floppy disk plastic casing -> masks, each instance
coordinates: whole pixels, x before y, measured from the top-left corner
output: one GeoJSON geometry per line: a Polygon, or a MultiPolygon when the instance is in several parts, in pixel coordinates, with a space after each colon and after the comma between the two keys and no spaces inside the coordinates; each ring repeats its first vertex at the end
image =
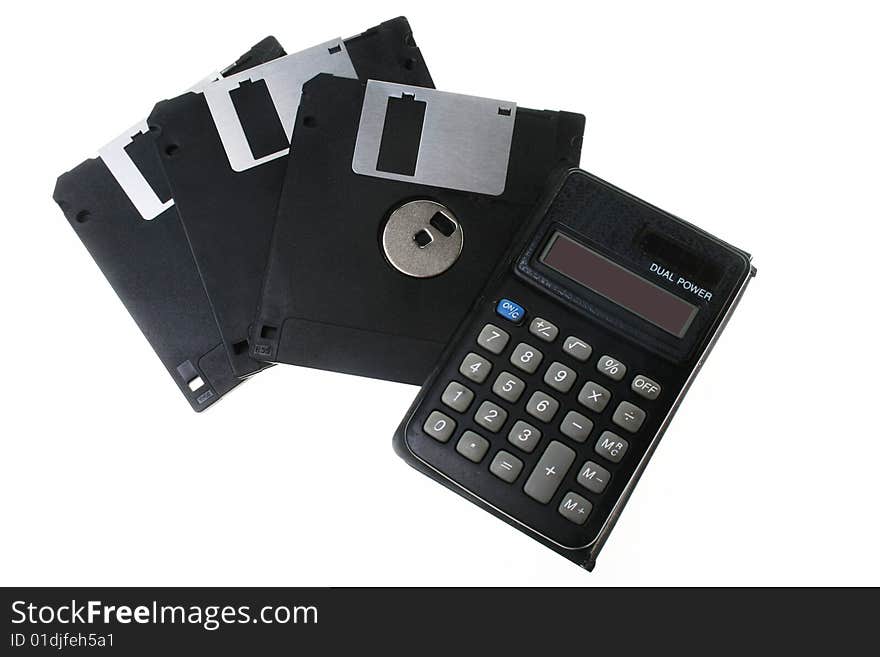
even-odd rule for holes
{"type": "MultiPolygon", "coordinates": [[[[77,234],[194,410],[201,411],[238,384],[222,344],[219,332],[161,169],[153,142],[155,134],[147,131],[134,127],[129,135],[130,142],[121,153],[118,148],[115,154],[126,164],[136,181],[145,185],[146,203],[130,189],[124,189],[109,167],[110,154],[87,160],[58,178],[53,196],[77,234]]],[[[267,37],[221,74],[229,76],[284,55],[284,51],[274,37],[267,37]]],[[[108,382],[116,379],[110,373],[121,364],[118,355],[105,354],[108,382]]]]}
{"type": "MultiPolygon", "coordinates": [[[[326,66],[352,77],[392,80],[424,86],[434,86],[406,19],[402,17],[381,24],[349,39],[332,41],[286,57],[295,65],[293,71],[270,72],[265,81],[259,68],[241,76],[250,76],[228,92],[209,89],[202,93],[190,93],[158,104],[147,122],[160,133],[156,142],[179,213],[236,375],[247,376],[267,365],[250,358],[248,337],[259,299],[279,197],[287,164],[287,153],[301,84],[326,66]],[[236,103],[231,130],[226,117],[219,119],[218,102],[231,102],[236,103]],[[284,87],[310,67],[315,71],[293,88],[284,87]]],[[[263,68],[282,69],[288,62],[280,59],[263,68]]],[[[316,179],[316,191],[328,189],[324,182],[316,179]]],[[[294,140],[290,149],[294,154],[298,151],[294,140]]]]}
{"type": "MultiPolygon", "coordinates": [[[[321,74],[304,86],[294,137],[297,153],[290,160],[281,196],[258,320],[255,324],[253,355],[257,358],[421,385],[518,228],[542,193],[547,178],[557,169],[578,166],[585,119],[580,114],[519,108],[503,102],[487,107],[491,115],[514,122],[501,168],[503,189],[496,195],[408,182],[407,177],[419,177],[425,151],[441,152],[457,166],[425,164],[453,184],[459,176],[455,169],[471,170],[480,178],[483,166],[496,168],[479,184],[494,189],[499,161],[474,164],[470,159],[486,157],[479,130],[466,135],[475,144],[460,143],[462,152],[450,149],[447,140],[461,140],[461,134],[428,134],[426,126],[414,141],[420,151],[411,175],[378,171],[376,175],[355,173],[355,168],[380,168],[387,138],[395,151],[394,136],[409,129],[386,127],[378,160],[374,146],[383,123],[374,120],[371,130],[359,129],[368,88],[382,90],[393,86],[321,74]],[[414,199],[431,200],[449,209],[460,225],[464,240],[457,262],[438,275],[416,279],[391,266],[380,243],[389,214],[414,199]],[[368,157],[354,156],[361,148],[373,149],[368,157]]],[[[433,114],[445,126],[462,105],[480,106],[482,100],[402,87],[392,91],[405,104],[430,93],[423,125],[429,125],[434,100],[443,102],[445,112],[433,114]]]]}

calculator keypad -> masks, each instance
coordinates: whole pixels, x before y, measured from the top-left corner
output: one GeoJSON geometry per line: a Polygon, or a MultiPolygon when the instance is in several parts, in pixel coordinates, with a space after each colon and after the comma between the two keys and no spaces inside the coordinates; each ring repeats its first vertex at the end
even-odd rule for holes
{"type": "Polygon", "coordinates": [[[477,338],[477,344],[491,353],[496,355],[501,353],[506,346],[510,338],[510,334],[498,327],[490,323],[485,325],[477,338]]]}
{"type": "Polygon", "coordinates": [[[600,494],[604,491],[610,480],[611,476],[609,471],[593,461],[588,461],[582,466],[577,478],[577,482],[582,486],[593,493],[600,494]]]}
{"type": "Polygon", "coordinates": [[[579,443],[584,443],[589,436],[594,425],[593,421],[576,411],[569,411],[564,418],[559,428],[560,432],[564,435],[579,443]]]}
{"type": "Polygon", "coordinates": [[[526,406],[526,412],[530,415],[542,421],[547,423],[551,422],[556,413],[559,408],[559,402],[542,391],[536,391],[531,396],[526,406]]]}
{"type": "MultiPolygon", "coordinates": [[[[515,505],[508,497],[519,495],[537,508],[541,505],[555,531],[564,532],[563,525],[574,529],[606,517],[609,507],[603,502],[620,468],[632,469],[630,450],[645,448],[642,432],[661,390],[661,384],[638,371],[627,376],[627,367],[609,342],[607,352],[602,347],[601,335],[586,334],[582,328],[562,333],[565,327],[543,315],[533,315],[510,298],[492,308],[492,320],[477,324],[458,364],[459,381],[454,376],[442,383],[442,411],[431,408],[423,430],[455,454],[462,468],[478,468],[493,486],[505,487],[501,499],[515,505]]],[[[619,354],[641,370],[645,365],[624,348],[619,354]]]]}
{"type": "Polygon", "coordinates": [[[525,343],[519,343],[512,352],[510,359],[511,364],[527,373],[532,374],[537,370],[543,358],[543,353],[536,348],[525,343]]]}
{"type": "Polygon", "coordinates": [[[456,446],[456,451],[463,456],[475,463],[479,463],[483,458],[489,449],[490,445],[489,441],[473,431],[466,431],[459,440],[456,446]]]}
{"type": "Polygon", "coordinates": [[[525,452],[530,453],[534,450],[541,438],[542,433],[539,429],[524,421],[518,420],[511,429],[508,435],[508,442],[525,452]]]}
{"type": "Polygon", "coordinates": [[[486,401],[481,404],[474,417],[477,424],[494,433],[498,432],[506,421],[508,414],[506,410],[491,401],[486,401]]]}
{"type": "Polygon", "coordinates": [[[627,401],[623,401],[617,407],[612,417],[612,421],[618,426],[623,428],[631,433],[635,433],[641,428],[646,416],[645,412],[637,406],[627,401]]]}
{"type": "Polygon", "coordinates": [[[592,353],[592,347],[582,339],[574,336],[568,336],[563,343],[563,351],[579,362],[586,362],[592,353]]]}
{"type": "Polygon", "coordinates": [[[438,411],[433,411],[429,416],[423,427],[424,431],[438,441],[444,443],[448,441],[452,435],[456,426],[456,422],[448,416],[438,411]]]}
{"type": "Polygon", "coordinates": [[[517,479],[523,468],[523,462],[518,458],[506,451],[502,450],[497,453],[489,467],[490,472],[504,481],[508,483],[512,483],[517,479]]]}
{"type": "Polygon", "coordinates": [[[535,500],[544,504],[549,503],[575,459],[577,454],[569,447],[558,441],[552,441],[547,447],[528,479],[524,487],[524,492],[535,500]]]}
{"type": "Polygon", "coordinates": [[[494,393],[503,399],[511,403],[516,403],[524,392],[526,387],[525,383],[519,378],[506,371],[499,374],[492,388],[494,393]]]}
{"type": "Polygon", "coordinates": [[[610,401],[611,393],[604,387],[589,380],[582,388],[578,396],[578,402],[595,413],[601,413],[610,401]]]}
{"type": "Polygon", "coordinates": [[[460,366],[459,371],[462,375],[477,383],[481,383],[485,381],[492,369],[492,365],[488,360],[473,352],[471,352],[465,357],[460,366]]]}
{"type": "Polygon", "coordinates": [[[570,521],[578,525],[583,525],[586,521],[592,509],[592,504],[585,498],[573,492],[568,492],[564,497],[558,508],[558,512],[564,517],[570,521]]]}
{"type": "Polygon", "coordinates": [[[600,436],[596,444],[595,449],[596,453],[614,463],[619,463],[623,458],[629,446],[627,441],[610,431],[604,431],[600,436]]]}
{"type": "Polygon", "coordinates": [[[529,328],[529,332],[541,340],[548,342],[555,340],[559,332],[557,327],[543,318],[537,317],[531,321],[529,328]]]}
{"type": "Polygon", "coordinates": [[[615,381],[621,381],[626,374],[627,369],[625,365],[615,358],[608,355],[603,355],[598,360],[596,366],[596,370],[615,381]]]}
{"type": "Polygon", "coordinates": [[[577,376],[575,371],[559,362],[553,362],[548,368],[544,376],[544,382],[552,388],[560,392],[565,393],[569,391],[575,383],[577,376]]]}
{"type": "Polygon", "coordinates": [[[456,381],[453,381],[449,383],[444,392],[441,399],[444,404],[459,412],[465,412],[470,405],[474,398],[474,394],[470,389],[456,381]]]}
{"type": "Polygon", "coordinates": [[[640,374],[635,377],[631,385],[631,389],[637,394],[648,400],[654,400],[659,397],[661,390],[661,386],[656,382],[645,376],[640,374]]]}

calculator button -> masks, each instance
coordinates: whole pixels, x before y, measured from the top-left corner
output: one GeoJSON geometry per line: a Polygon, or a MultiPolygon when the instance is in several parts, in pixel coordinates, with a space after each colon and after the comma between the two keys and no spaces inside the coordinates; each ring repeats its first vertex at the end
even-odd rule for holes
{"type": "Polygon", "coordinates": [[[543,358],[543,353],[536,348],[524,343],[519,343],[511,354],[510,361],[516,367],[530,374],[535,373],[543,358]]]}
{"type": "Polygon", "coordinates": [[[593,423],[590,419],[575,411],[569,411],[566,415],[561,424],[559,429],[562,434],[580,443],[585,442],[593,428],[593,423]]]}
{"type": "Polygon", "coordinates": [[[522,380],[508,372],[504,371],[498,376],[492,388],[493,392],[500,397],[511,403],[516,403],[524,391],[526,386],[522,380]]]}
{"type": "Polygon", "coordinates": [[[581,496],[572,492],[568,492],[564,497],[558,509],[559,513],[568,520],[578,525],[583,525],[586,521],[592,509],[592,504],[587,500],[581,496]]]}
{"type": "Polygon", "coordinates": [[[495,456],[490,465],[489,470],[495,475],[507,483],[511,483],[516,480],[523,468],[523,462],[519,459],[508,452],[501,450],[495,456]]]}
{"type": "Polygon", "coordinates": [[[487,360],[478,354],[470,352],[463,360],[459,369],[460,373],[469,379],[475,382],[480,383],[484,382],[488,376],[492,368],[492,364],[487,360]]]}
{"type": "Polygon", "coordinates": [[[470,389],[455,381],[449,383],[444,392],[441,399],[444,404],[457,411],[462,412],[467,410],[474,398],[474,394],[470,389]]]}
{"type": "Polygon", "coordinates": [[[479,463],[483,458],[487,452],[490,446],[489,441],[472,431],[466,431],[459,440],[456,446],[456,451],[463,456],[475,463],[479,463]]]}
{"type": "Polygon", "coordinates": [[[590,356],[592,352],[592,347],[584,341],[574,336],[568,336],[563,343],[563,351],[564,351],[575,359],[581,362],[585,362],[590,356]]]}
{"type": "Polygon", "coordinates": [[[449,440],[456,427],[456,423],[453,419],[442,413],[436,410],[431,413],[423,426],[424,431],[429,435],[440,442],[444,443],[449,440]]]}
{"type": "Polygon", "coordinates": [[[533,335],[546,342],[552,342],[557,336],[559,331],[556,326],[544,319],[538,317],[538,318],[533,319],[529,327],[529,332],[533,335]]]}
{"type": "Polygon", "coordinates": [[[486,401],[481,404],[474,417],[476,423],[494,433],[498,432],[506,420],[508,415],[507,411],[491,402],[486,401]]]}
{"type": "Polygon", "coordinates": [[[623,401],[617,407],[612,417],[612,421],[617,425],[633,433],[637,432],[645,420],[646,414],[642,409],[627,401],[623,401]]]}
{"type": "Polygon", "coordinates": [[[657,399],[661,391],[661,386],[654,381],[643,375],[637,375],[634,379],[631,385],[631,389],[637,394],[648,400],[653,400],[657,399]]]}
{"type": "Polygon", "coordinates": [[[496,313],[502,317],[514,323],[519,323],[525,315],[525,309],[514,301],[504,298],[499,301],[496,307],[496,313]]]}
{"type": "Polygon", "coordinates": [[[544,376],[544,382],[549,386],[560,392],[565,393],[571,389],[577,377],[576,373],[573,370],[558,362],[553,362],[548,368],[544,376]]]}
{"type": "Polygon", "coordinates": [[[594,382],[590,381],[585,384],[578,395],[578,401],[587,408],[598,413],[604,409],[610,400],[611,394],[608,390],[594,382]]]}
{"type": "Polygon", "coordinates": [[[611,477],[610,472],[601,466],[592,461],[587,461],[582,467],[577,478],[578,483],[593,493],[600,494],[604,491],[611,477]]]}
{"type": "Polygon", "coordinates": [[[509,333],[490,323],[486,324],[478,336],[477,343],[486,350],[496,355],[501,353],[509,341],[509,333]]]}
{"type": "Polygon", "coordinates": [[[626,366],[616,359],[608,355],[604,355],[599,358],[596,367],[597,371],[614,380],[619,381],[623,379],[626,373],[626,366]]]}
{"type": "Polygon", "coordinates": [[[548,423],[553,419],[559,407],[559,402],[548,395],[540,391],[533,393],[526,406],[526,412],[534,417],[548,423]]]}
{"type": "Polygon", "coordinates": [[[537,428],[522,420],[518,420],[511,429],[508,435],[508,442],[525,452],[530,453],[534,450],[541,438],[542,432],[537,428]]]}
{"type": "Polygon", "coordinates": [[[596,453],[614,463],[620,463],[628,448],[628,442],[610,431],[604,431],[599,438],[595,447],[596,453]]]}
{"type": "Polygon", "coordinates": [[[575,458],[575,451],[558,441],[552,441],[544,452],[525,484],[524,492],[537,501],[545,504],[550,501],[575,458]]]}

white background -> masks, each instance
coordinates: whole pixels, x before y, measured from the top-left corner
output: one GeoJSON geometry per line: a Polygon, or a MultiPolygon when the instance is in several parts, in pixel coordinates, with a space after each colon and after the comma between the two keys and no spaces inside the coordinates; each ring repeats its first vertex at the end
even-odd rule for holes
{"type": "Polygon", "coordinates": [[[877,339],[878,205],[878,19],[869,3],[731,3],[727,10],[701,3],[554,3],[230,2],[25,3],[5,11],[0,42],[3,56],[2,145],[2,393],[0,477],[0,583],[26,585],[357,585],[880,584],[877,464],[880,453],[877,339]],[[439,89],[514,100],[526,107],[575,110],[588,116],[581,166],[753,253],[759,273],[669,430],[591,575],[406,466],[391,450],[391,435],[416,392],[414,387],[280,366],[247,383],[203,415],[193,414],[50,197],[55,179],[148,112],[156,100],[174,95],[271,32],[291,52],[337,36],[347,36],[405,12],[439,89]]]}

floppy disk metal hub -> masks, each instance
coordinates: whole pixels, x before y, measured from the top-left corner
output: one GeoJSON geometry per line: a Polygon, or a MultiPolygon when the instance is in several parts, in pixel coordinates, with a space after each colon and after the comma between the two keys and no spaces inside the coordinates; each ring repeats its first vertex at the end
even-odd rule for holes
{"type": "Polygon", "coordinates": [[[417,278],[427,278],[439,275],[448,270],[458,259],[463,249],[463,229],[450,210],[441,204],[428,200],[415,200],[404,204],[392,212],[383,231],[382,246],[388,262],[401,273],[417,278]]]}

